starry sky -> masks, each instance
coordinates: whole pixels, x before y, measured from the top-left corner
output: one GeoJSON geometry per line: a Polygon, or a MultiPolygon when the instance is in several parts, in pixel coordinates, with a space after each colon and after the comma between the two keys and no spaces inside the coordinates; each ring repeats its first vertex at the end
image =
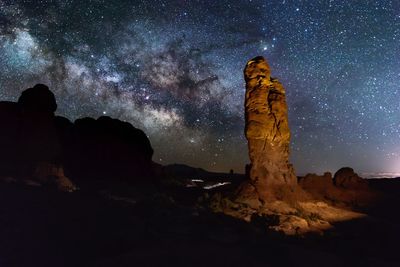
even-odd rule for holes
{"type": "Polygon", "coordinates": [[[244,172],[244,165],[248,162],[247,143],[244,134],[244,92],[243,69],[248,59],[262,54],[270,63],[273,76],[279,79],[286,88],[289,111],[289,121],[292,133],[291,158],[297,173],[332,171],[344,166],[350,166],[360,172],[400,172],[400,0],[314,0],[304,1],[230,0],[207,1],[193,0],[112,1],[94,0],[12,1],[0,0],[0,100],[16,100],[22,90],[39,83],[46,83],[56,95],[59,107],[57,113],[72,120],[86,116],[97,117],[105,115],[127,121],[147,132],[155,152],[153,160],[162,164],[183,163],[213,171],[226,171],[244,172]]]}

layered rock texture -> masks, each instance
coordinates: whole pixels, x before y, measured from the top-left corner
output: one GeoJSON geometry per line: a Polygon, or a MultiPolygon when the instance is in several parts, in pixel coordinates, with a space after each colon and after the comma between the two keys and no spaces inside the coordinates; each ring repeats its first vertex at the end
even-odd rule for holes
{"type": "Polygon", "coordinates": [[[151,175],[151,171],[153,150],[149,140],[143,131],[134,127],[129,123],[107,117],[78,119],[74,124],[66,118],[54,114],[57,108],[56,98],[47,86],[39,84],[24,91],[17,102],[0,102],[0,123],[1,127],[0,136],[0,178],[10,181],[23,181],[33,185],[41,185],[46,184],[53,185],[64,191],[74,191],[76,188],[74,184],[68,177],[75,181],[86,179],[99,179],[122,180],[131,182],[142,181],[151,175]]]}
{"type": "Polygon", "coordinates": [[[292,165],[289,162],[289,154],[290,132],[288,124],[288,113],[286,101],[285,90],[281,83],[277,79],[271,78],[271,73],[270,68],[266,60],[262,57],[256,57],[248,62],[244,70],[244,75],[246,83],[245,108],[245,134],[248,141],[249,156],[251,163],[249,173],[249,180],[240,188],[239,197],[245,199],[249,199],[256,194],[259,200],[264,201],[279,199],[283,199],[291,191],[296,187],[297,181],[292,165]]]}

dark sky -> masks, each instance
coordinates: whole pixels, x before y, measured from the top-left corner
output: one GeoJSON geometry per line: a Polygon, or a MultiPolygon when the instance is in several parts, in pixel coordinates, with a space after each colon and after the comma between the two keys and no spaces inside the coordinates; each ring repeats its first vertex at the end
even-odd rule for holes
{"type": "Polygon", "coordinates": [[[0,100],[16,100],[22,90],[39,83],[46,83],[57,96],[59,107],[57,113],[72,119],[85,116],[99,117],[104,114],[128,121],[148,134],[155,152],[154,161],[162,163],[183,163],[211,170],[244,172],[244,164],[248,162],[247,145],[243,132],[244,124],[243,106],[244,84],[242,71],[247,60],[258,55],[266,57],[271,66],[273,76],[278,78],[286,88],[292,139],[292,161],[298,174],[309,172],[335,171],[341,166],[351,166],[358,172],[400,172],[400,0],[291,1],[287,0],[273,1],[186,1],[182,0],[164,1],[72,1],[0,1],[0,100]]]}

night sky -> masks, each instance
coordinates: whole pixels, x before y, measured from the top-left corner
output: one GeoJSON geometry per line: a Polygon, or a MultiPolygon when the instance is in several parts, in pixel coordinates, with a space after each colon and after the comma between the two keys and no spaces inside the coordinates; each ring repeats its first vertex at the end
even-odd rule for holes
{"type": "Polygon", "coordinates": [[[97,117],[105,115],[128,121],[146,132],[155,151],[153,160],[162,164],[183,163],[215,171],[226,171],[244,172],[244,164],[248,162],[247,143],[244,137],[244,90],[243,69],[248,60],[261,54],[269,61],[273,76],[279,79],[286,88],[292,139],[292,161],[297,173],[332,171],[344,166],[350,166],[360,172],[400,172],[400,0],[371,0],[249,1],[186,1],[182,0],[162,1],[81,1],[0,1],[0,100],[16,100],[22,90],[39,83],[46,83],[56,95],[59,107],[57,113],[72,120],[86,116],[97,117]]]}

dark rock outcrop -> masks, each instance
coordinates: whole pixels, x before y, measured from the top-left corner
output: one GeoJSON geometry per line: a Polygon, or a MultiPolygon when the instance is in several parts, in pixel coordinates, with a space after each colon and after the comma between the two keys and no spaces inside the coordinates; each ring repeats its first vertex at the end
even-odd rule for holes
{"type": "Polygon", "coordinates": [[[244,75],[246,83],[245,112],[245,134],[248,141],[249,155],[251,163],[249,174],[249,180],[243,184],[239,191],[239,198],[248,200],[256,196],[260,201],[265,201],[284,198],[291,191],[293,191],[297,184],[297,179],[292,166],[289,162],[289,154],[290,132],[288,124],[288,112],[285,95],[285,89],[277,79],[271,78],[270,69],[269,65],[263,57],[256,57],[248,62],[244,70],[244,75]]]}
{"type": "Polygon", "coordinates": [[[51,114],[54,114],[57,108],[56,100],[54,95],[49,89],[46,85],[41,84],[37,84],[32,88],[30,88],[22,92],[22,93],[18,100],[18,103],[24,111],[33,112],[39,112],[51,114]]]}
{"type": "Polygon", "coordinates": [[[337,187],[348,189],[368,189],[368,185],[367,181],[360,177],[359,177],[357,173],[355,173],[353,169],[349,167],[345,167],[340,169],[335,173],[333,180],[334,185],[337,187]]]}
{"type": "Polygon", "coordinates": [[[26,175],[34,170],[36,163],[43,161],[57,163],[57,156],[61,154],[54,122],[54,112],[57,107],[54,96],[46,86],[42,85],[36,85],[35,87],[25,90],[22,94],[17,103],[11,102],[0,102],[0,123],[2,128],[0,141],[2,161],[4,165],[8,165],[11,169],[18,169],[21,175],[26,175]]]}
{"type": "Polygon", "coordinates": [[[78,180],[83,178],[102,179],[123,179],[127,181],[138,180],[135,178],[151,175],[151,160],[153,152],[149,140],[143,131],[135,128],[129,123],[107,117],[101,117],[97,120],[89,118],[80,119],[73,123],[66,118],[53,115],[57,108],[56,98],[46,85],[39,84],[22,92],[17,103],[11,102],[0,102],[0,123],[2,130],[0,134],[0,177],[13,177],[19,180],[33,180],[40,184],[52,184],[65,191],[73,191],[75,187],[68,177],[78,180]]]}
{"type": "Polygon", "coordinates": [[[47,86],[39,84],[24,91],[20,97],[18,103],[8,102],[0,102],[0,125],[2,126],[0,148],[0,176],[16,177],[23,180],[35,180],[41,183],[54,184],[60,189],[66,191],[73,191],[75,188],[68,178],[63,173],[61,158],[62,152],[60,143],[54,122],[54,112],[57,107],[56,101],[54,96],[47,86]],[[57,169],[57,172],[45,170],[57,169]],[[40,167],[44,165],[48,167],[44,169],[40,167]]]}
{"type": "Polygon", "coordinates": [[[0,136],[0,173],[4,176],[9,176],[13,174],[22,174],[22,169],[20,163],[21,153],[23,153],[22,147],[20,143],[22,129],[20,123],[22,119],[21,114],[20,106],[16,103],[12,102],[0,102],[0,123],[1,127],[0,136]]]}
{"type": "MultiPolygon", "coordinates": [[[[92,118],[84,118],[76,120],[71,129],[72,135],[63,140],[68,145],[66,153],[66,160],[71,176],[92,179],[107,179],[113,177],[111,179],[136,180],[132,177],[151,176],[153,150],[149,140],[144,132],[134,127],[129,123],[107,117],[101,117],[96,120],[92,118]]],[[[67,122],[62,123],[59,118],[59,125],[65,129],[69,127],[67,122]]]]}

